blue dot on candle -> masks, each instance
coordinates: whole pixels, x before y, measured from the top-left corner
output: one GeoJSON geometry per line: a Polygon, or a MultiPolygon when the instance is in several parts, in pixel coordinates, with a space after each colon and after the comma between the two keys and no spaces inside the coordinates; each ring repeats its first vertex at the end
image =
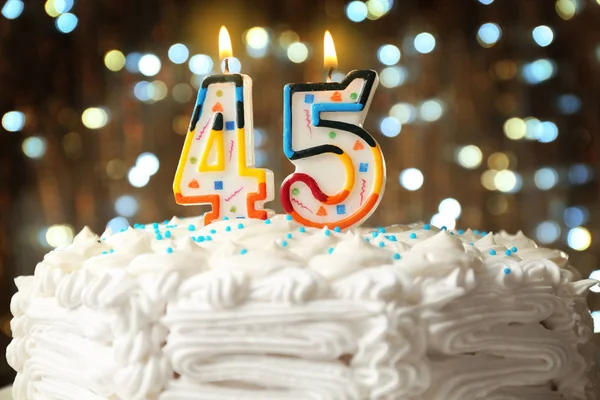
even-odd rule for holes
{"type": "Polygon", "coordinates": [[[491,255],[496,255],[496,253],[497,255],[496,250],[490,250],[489,253],[491,255]]]}

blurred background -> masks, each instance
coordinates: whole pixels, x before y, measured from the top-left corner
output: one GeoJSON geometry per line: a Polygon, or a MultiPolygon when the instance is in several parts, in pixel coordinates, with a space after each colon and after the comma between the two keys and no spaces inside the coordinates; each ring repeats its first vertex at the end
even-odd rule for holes
{"type": "MultiPolygon", "coordinates": [[[[600,146],[600,0],[247,0],[137,0],[0,0],[0,350],[9,342],[9,300],[14,291],[13,277],[31,273],[46,252],[67,242],[86,224],[100,234],[108,226],[118,230],[135,222],[147,222],[203,213],[203,207],[180,207],[174,202],[171,186],[200,81],[209,73],[220,71],[217,41],[219,27],[225,23],[232,37],[235,60],[230,69],[248,74],[254,79],[255,157],[258,165],[274,170],[277,186],[294,169],[282,152],[282,88],[288,82],[323,81],[322,40],[325,29],[332,31],[340,63],[333,80],[356,68],[377,69],[382,80],[364,126],[381,143],[389,169],[385,196],[369,225],[419,221],[463,229],[523,231],[544,246],[564,249],[583,276],[595,276],[600,252],[598,173],[600,146]]],[[[0,356],[0,386],[11,382],[12,372],[0,356]]],[[[592,294],[590,308],[600,310],[600,301],[592,294]]],[[[269,207],[282,211],[278,198],[269,207]]]]}

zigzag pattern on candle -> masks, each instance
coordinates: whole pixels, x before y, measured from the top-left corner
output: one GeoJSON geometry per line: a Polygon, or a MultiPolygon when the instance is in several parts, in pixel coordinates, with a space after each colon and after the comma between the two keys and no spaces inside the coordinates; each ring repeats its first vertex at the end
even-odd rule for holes
{"type": "Polygon", "coordinates": [[[225,199],[226,202],[228,202],[232,199],[245,188],[242,186],[237,190],[230,196],[226,198],[225,199]]]}

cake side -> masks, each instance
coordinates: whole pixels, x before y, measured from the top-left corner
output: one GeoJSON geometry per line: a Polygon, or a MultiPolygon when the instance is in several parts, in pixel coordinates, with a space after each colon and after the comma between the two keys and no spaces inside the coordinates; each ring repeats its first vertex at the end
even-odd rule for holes
{"type": "Polygon", "coordinates": [[[266,222],[258,220],[221,221],[202,228],[200,218],[178,219],[97,237],[85,228],[67,248],[51,251],[37,267],[34,276],[17,278],[18,291],[11,302],[13,338],[6,355],[17,374],[13,391],[15,399],[55,398],[68,399],[227,399],[241,397],[251,399],[553,399],[595,399],[596,376],[591,319],[584,299],[593,281],[578,279],[563,252],[539,248],[522,234],[514,236],[441,231],[423,224],[345,233],[301,227],[282,215],[266,222]]]}

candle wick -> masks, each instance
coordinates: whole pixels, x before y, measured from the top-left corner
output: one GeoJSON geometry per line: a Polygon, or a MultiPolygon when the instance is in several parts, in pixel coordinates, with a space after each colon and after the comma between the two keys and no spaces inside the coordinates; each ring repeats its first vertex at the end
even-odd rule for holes
{"type": "Polygon", "coordinates": [[[328,71],[327,78],[327,82],[331,82],[332,80],[332,76],[334,69],[334,68],[335,67],[331,66],[328,71]]]}
{"type": "Polygon", "coordinates": [[[224,61],[224,72],[228,74],[229,72],[229,62],[228,58],[225,58],[224,61]]]}

